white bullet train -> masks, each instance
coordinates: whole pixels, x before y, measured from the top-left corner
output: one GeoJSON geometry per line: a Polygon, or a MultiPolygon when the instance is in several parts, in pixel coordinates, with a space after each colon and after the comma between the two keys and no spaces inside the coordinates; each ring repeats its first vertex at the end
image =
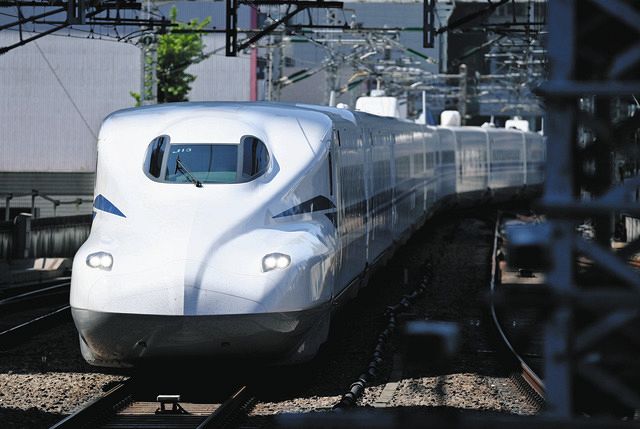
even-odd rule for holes
{"type": "Polygon", "coordinates": [[[121,110],[105,119],[99,135],[93,223],[90,235],[74,258],[70,302],[83,356],[91,365],[127,367],[158,358],[259,358],[265,362],[290,363],[310,360],[327,337],[332,310],[364,286],[371,268],[383,260],[437,209],[452,204],[468,204],[491,198],[509,198],[540,187],[546,148],[541,135],[514,130],[473,127],[431,127],[349,110],[317,106],[264,103],[182,103],[121,110]]]}

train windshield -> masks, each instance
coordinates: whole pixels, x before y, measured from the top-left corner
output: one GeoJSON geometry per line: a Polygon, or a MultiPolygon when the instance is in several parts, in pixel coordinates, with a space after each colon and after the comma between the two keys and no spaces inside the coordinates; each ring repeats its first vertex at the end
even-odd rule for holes
{"type": "Polygon", "coordinates": [[[238,145],[228,144],[170,144],[164,179],[168,182],[190,182],[189,175],[184,173],[180,167],[181,164],[196,179],[203,183],[237,183],[238,145]]]}
{"type": "Polygon", "coordinates": [[[263,142],[254,137],[247,136],[243,138],[241,144],[210,144],[168,143],[168,137],[162,136],[151,143],[147,157],[147,175],[155,180],[174,183],[238,183],[250,181],[261,175],[266,171],[269,161],[269,154],[263,142]],[[164,139],[159,145],[158,139],[164,139]],[[162,167],[158,166],[160,158],[162,167]]]}

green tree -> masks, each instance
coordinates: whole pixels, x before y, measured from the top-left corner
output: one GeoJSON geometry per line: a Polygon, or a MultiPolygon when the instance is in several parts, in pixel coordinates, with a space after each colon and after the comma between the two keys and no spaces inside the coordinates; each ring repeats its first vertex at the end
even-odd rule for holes
{"type": "MultiPolygon", "coordinates": [[[[188,101],[188,94],[191,89],[191,85],[197,77],[185,71],[190,65],[199,63],[209,56],[203,52],[205,46],[201,34],[197,31],[204,29],[211,21],[210,17],[200,21],[194,19],[185,24],[177,22],[177,10],[175,6],[171,8],[169,17],[171,22],[177,25],[170,27],[167,32],[157,37],[157,64],[156,68],[157,88],[157,103],[188,101]]],[[[139,107],[141,103],[141,97],[139,93],[130,92],[139,107]]],[[[150,87],[151,82],[145,82],[145,87],[150,87]]]]}

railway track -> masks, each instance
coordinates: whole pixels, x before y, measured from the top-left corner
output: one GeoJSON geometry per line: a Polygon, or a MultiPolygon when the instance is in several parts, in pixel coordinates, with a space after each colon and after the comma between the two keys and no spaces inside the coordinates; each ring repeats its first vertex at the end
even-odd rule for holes
{"type": "Polygon", "coordinates": [[[71,277],[66,276],[40,281],[17,284],[3,285],[0,289],[0,301],[22,294],[35,291],[38,291],[42,289],[63,285],[69,285],[71,277]]]}
{"type": "Polygon", "coordinates": [[[180,394],[152,394],[144,382],[132,378],[119,383],[104,394],[56,424],[50,429],[85,428],[119,429],[136,428],[195,428],[199,429],[212,428],[233,428],[244,419],[255,403],[255,398],[246,385],[234,389],[224,402],[209,401],[183,402],[180,394]],[[155,402],[151,399],[155,395],[155,402]]]}
{"type": "MultiPolygon", "coordinates": [[[[499,335],[510,354],[510,359],[513,363],[516,369],[511,375],[511,379],[522,393],[526,395],[529,400],[540,407],[544,406],[545,398],[545,387],[543,378],[535,371],[525,358],[523,353],[520,353],[514,345],[505,329],[496,310],[495,301],[496,300],[492,299],[491,306],[491,313],[493,321],[499,335]]],[[[495,225],[492,258],[490,287],[492,296],[495,296],[497,287],[501,280],[501,271],[498,253],[500,249],[499,242],[499,230],[503,220],[503,216],[499,213],[495,225]]]]}
{"type": "Polygon", "coordinates": [[[68,319],[70,315],[70,307],[68,303],[70,284],[70,278],[64,278],[49,282],[29,284],[2,289],[2,299],[0,299],[0,349],[5,349],[24,341],[46,328],[68,319]]]}

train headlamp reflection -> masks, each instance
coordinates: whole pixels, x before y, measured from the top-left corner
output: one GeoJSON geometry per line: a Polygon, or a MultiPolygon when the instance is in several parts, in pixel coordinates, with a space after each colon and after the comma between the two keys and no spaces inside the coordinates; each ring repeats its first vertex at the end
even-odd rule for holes
{"type": "Polygon", "coordinates": [[[111,254],[104,252],[99,252],[95,253],[89,254],[86,260],[87,265],[92,268],[97,268],[109,271],[113,265],[113,258],[111,254]]]}
{"type": "Polygon", "coordinates": [[[267,272],[276,269],[283,269],[289,266],[291,260],[290,256],[285,254],[279,253],[273,253],[264,256],[262,262],[262,268],[263,272],[267,272]]]}

